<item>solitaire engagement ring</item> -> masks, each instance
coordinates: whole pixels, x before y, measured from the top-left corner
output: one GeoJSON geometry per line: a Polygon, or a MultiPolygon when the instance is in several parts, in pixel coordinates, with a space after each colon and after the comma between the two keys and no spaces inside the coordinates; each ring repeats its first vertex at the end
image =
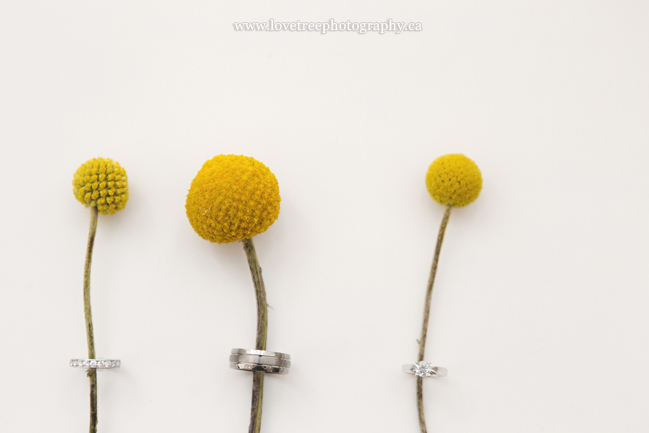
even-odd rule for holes
{"type": "Polygon", "coordinates": [[[403,365],[402,369],[403,373],[412,374],[422,378],[433,377],[442,377],[447,376],[448,372],[447,368],[434,366],[428,362],[422,361],[415,364],[409,364],[403,365]]]}

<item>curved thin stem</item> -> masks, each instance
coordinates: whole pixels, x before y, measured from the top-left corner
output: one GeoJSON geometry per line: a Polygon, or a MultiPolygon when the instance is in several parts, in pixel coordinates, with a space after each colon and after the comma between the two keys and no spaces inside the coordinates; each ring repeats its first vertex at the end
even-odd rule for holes
{"type": "MultiPolygon", "coordinates": [[[[430,308],[434,283],[438,265],[439,258],[443,242],[446,229],[450,216],[452,206],[448,206],[445,211],[438,234],[436,247],[427,287],[423,322],[421,334],[419,341],[419,346],[418,363],[424,360],[425,349],[430,312],[430,308]]],[[[421,433],[427,433],[424,411],[423,400],[423,379],[417,376],[417,403],[421,433]]]]}
{"type": "MultiPolygon", "coordinates": [[[[252,239],[244,239],[243,243],[255,289],[257,304],[257,323],[256,350],[266,350],[267,330],[268,323],[267,316],[267,305],[265,288],[262,275],[262,271],[258,261],[254,245],[252,239]]],[[[261,422],[263,399],[264,371],[253,371],[253,382],[251,412],[249,433],[259,433],[261,428],[261,422]]]]}
{"type": "MultiPolygon", "coordinates": [[[[92,206],[88,240],[84,270],[83,293],[84,307],[88,352],[88,359],[95,359],[94,335],[90,299],[90,280],[92,256],[97,226],[98,216],[98,210],[96,206],[92,206]]],[[[87,372],[90,382],[90,422],[89,433],[96,433],[97,429],[97,378],[96,369],[89,369],[87,372]]]]}

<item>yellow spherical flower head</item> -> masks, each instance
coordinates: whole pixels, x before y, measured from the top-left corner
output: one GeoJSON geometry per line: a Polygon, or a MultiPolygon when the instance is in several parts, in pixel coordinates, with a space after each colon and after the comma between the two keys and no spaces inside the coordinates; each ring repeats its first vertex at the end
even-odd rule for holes
{"type": "Polygon", "coordinates": [[[446,206],[457,207],[464,207],[476,200],[480,193],[482,188],[482,180],[481,173],[478,167],[472,160],[461,154],[448,154],[438,158],[430,165],[426,178],[426,182],[427,188],[431,196],[439,203],[446,206]]]}
{"type": "Polygon", "coordinates": [[[73,182],[73,192],[78,201],[87,206],[96,206],[99,213],[110,215],[124,208],[129,197],[126,171],[117,162],[107,158],[96,158],[86,162],[80,166],[74,174],[73,182]]]}
{"type": "Polygon", "coordinates": [[[262,163],[251,157],[231,155],[219,155],[206,162],[192,182],[186,201],[186,213],[192,227],[203,238],[212,242],[227,243],[250,238],[267,230],[279,216],[280,202],[279,185],[273,173],[262,163]]]}

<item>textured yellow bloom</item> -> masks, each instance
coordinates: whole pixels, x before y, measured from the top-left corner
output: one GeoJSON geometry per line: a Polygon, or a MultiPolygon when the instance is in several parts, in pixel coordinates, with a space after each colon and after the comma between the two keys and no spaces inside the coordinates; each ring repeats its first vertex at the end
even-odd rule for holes
{"type": "Polygon", "coordinates": [[[439,203],[446,206],[457,207],[463,207],[471,203],[476,200],[480,193],[482,188],[482,180],[481,173],[478,167],[472,160],[461,154],[448,154],[438,158],[430,165],[426,178],[426,182],[427,188],[431,196],[439,203]]]}
{"type": "Polygon", "coordinates": [[[250,238],[267,230],[279,216],[280,202],[279,185],[273,173],[262,163],[251,157],[231,155],[219,155],[206,162],[192,182],[186,201],[186,213],[192,227],[203,238],[212,242],[227,243],[250,238]]]}
{"type": "Polygon", "coordinates": [[[96,158],[86,162],[80,166],[74,174],[73,182],[73,192],[78,201],[87,206],[97,206],[98,212],[107,215],[112,214],[124,208],[129,197],[126,171],[117,162],[107,158],[96,158]]]}

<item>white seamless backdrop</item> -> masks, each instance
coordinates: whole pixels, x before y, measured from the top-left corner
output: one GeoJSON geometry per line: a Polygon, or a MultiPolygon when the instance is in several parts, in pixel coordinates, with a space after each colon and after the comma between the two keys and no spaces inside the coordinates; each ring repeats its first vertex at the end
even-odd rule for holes
{"type": "Polygon", "coordinates": [[[428,196],[423,179],[430,163],[441,154],[463,152],[480,166],[485,185],[478,201],[451,214],[433,299],[427,359],[450,370],[448,378],[425,381],[425,403],[430,432],[602,432],[646,433],[649,429],[648,329],[649,162],[649,3],[641,1],[316,1],[118,1],[106,2],[7,0],[0,7],[0,179],[2,195],[0,219],[0,432],[85,432],[88,421],[88,381],[83,371],[67,367],[68,359],[86,356],[81,280],[90,213],[72,195],[71,176],[82,162],[100,155],[118,160],[128,171],[131,197],[125,210],[99,220],[92,279],[97,355],[122,359],[122,369],[99,372],[99,426],[102,433],[210,431],[247,432],[252,376],[227,368],[230,348],[254,346],[255,310],[253,288],[241,244],[214,245],[196,236],[185,217],[184,200],[191,181],[205,160],[219,154],[244,154],[266,163],[278,178],[282,199],[279,220],[255,240],[271,304],[268,349],[291,353],[294,365],[288,376],[266,378],[263,432],[418,432],[414,378],[401,373],[401,364],[415,362],[427,278],[443,209],[428,196]],[[424,31],[381,35],[373,33],[234,32],[233,21],[421,21],[424,31]]]}

